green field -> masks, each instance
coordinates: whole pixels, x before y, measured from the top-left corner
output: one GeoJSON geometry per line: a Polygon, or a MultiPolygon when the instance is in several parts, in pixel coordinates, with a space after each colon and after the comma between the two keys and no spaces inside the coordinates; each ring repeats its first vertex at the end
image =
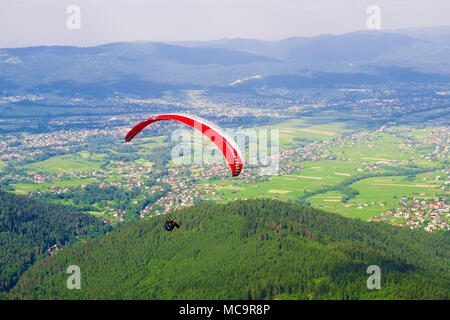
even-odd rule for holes
{"type": "Polygon", "coordinates": [[[24,167],[33,171],[41,172],[58,173],[77,172],[86,171],[99,170],[102,163],[101,160],[91,160],[82,155],[66,155],[62,156],[57,156],[46,160],[41,162],[37,162],[32,164],[27,165],[24,167]]]}
{"type": "Polygon", "coordinates": [[[33,184],[29,183],[21,183],[13,184],[16,193],[23,194],[29,193],[29,192],[46,190],[50,189],[55,186],[62,188],[69,187],[78,186],[96,182],[95,180],[91,179],[81,179],[71,178],[71,180],[67,180],[55,179],[50,182],[45,182],[33,184]]]}
{"type": "Polygon", "coordinates": [[[334,192],[330,192],[314,196],[308,199],[314,207],[319,207],[326,211],[333,211],[349,217],[356,217],[366,219],[385,211],[399,207],[399,201],[403,195],[409,198],[415,197],[419,199],[435,199],[439,184],[433,183],[425,183],[419,179],[409,180],[404,176],[396,176],[392,177],[382,177],[370,178],[356,182],[350,186],[361,193],[346,203],[342,203],[339,194],[334,192]],[[379,205],[380,201],[383,205],[379,205]]]}
{"type": "Polygon", "coordinates": [[[259,128],[270,129],[279,129],[280,147],[289,147],[294,146],[298,143],[294,141],[294,138],[302,138],[310,140],[326,140],[334,138],[346,132],[350,132],[350,130],[345,128],[347,123],[341,122],[335,122],[323,124],[314,124],[313,119],[304,118],[306,119],[295,119],[286,121],[273,126],[264,126],[259,128]]]}

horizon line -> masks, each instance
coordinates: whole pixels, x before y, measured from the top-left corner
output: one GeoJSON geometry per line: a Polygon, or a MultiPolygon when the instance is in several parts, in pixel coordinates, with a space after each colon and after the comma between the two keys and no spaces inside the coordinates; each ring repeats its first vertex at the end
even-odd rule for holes
{"type": "Polygon", "coordinates": [[[338,36],[355,33],[362,33],[366,32],[369,33],[373,32],[388,33],[398,31],[425,29],[429,29],[450,28],[450,25],[439,25],[437,26],[406,27],[391,29],[362,29],[340,33],[322,33],[311,36],[292,36],[273,40],[257,38],[239,37],[229,37],[217,38],[209,40],[128,40],[107,41],[103,42],[101,41],[95,44],[78,45],[64,44],[52,44],[32,45],[28,45],[12,47],[0,47],[0,49],[14,49],[40,47],[75,47],[82,48],[95,47],[105,45],[123,43],[159,43],[172,44],[174,45],[182,43],[203,43],[227,40],[253,40],[257,41],[275,43],[292,39],[298,39],[302,38],[306,39],[310,39],[322,36],[338,36]]]}

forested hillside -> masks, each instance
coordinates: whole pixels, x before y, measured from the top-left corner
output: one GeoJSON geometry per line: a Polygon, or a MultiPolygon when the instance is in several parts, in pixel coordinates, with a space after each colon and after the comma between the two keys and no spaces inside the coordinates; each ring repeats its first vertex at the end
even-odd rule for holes
{"type": "Polygon", "coordinates": [[[10,294],[10,298],[53,299],[299,299],[448,299],[448,289],[450,285],[448,233],[440,235],[408,230],[381,223],[370,223],[355,219],[349,219],[300,205],[271,200],[248,200],[223,204],[203,204],[177,212],[176,217],[183,227],[170,233],[163,230],[164,215],[125,225],[106,235],[77,244],[33,265],[23,275],[10,294]],[[75,264],[81,268],[81,290],[70,290],[66,288],[67,267],[75,264]],[[365,286],[368,276],[366,272],[368,265],[378,265],[381,269],[381,290],[370,290],[365,286]]]}
{"type": "Polygon", "coordinates": [[[55,245],[60,248],[64,245],[75,241],[81,237],[100,235],[111,228],[98,219],[92,216],[71,210],[65,207],[40,202],[21,196],[5,192],[0,190],[0,292],[7,290],[16,283],[21,273],[50,247],[55,245]]]}

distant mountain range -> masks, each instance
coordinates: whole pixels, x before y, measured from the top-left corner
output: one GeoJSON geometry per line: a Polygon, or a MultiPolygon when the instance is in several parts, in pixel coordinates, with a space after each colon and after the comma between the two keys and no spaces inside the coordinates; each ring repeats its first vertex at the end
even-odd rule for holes
{"type": "Polygon", "coordinates": [[[233,90],[246,90],[263,87],[303,88],[308,87],[364,84],[391,81],[414,82],[450,82],[450,27],[406,29],[383,31],[361,31],[338,35],[322,35],[310,38],[291,38],[279,41],[267,41],[251,39],[226,39],[202,42],[174,42],[170,43],[150,42],[113,43],[92,47],[46,46],[0,49],[0,92],[17,94],[28,93],[54,93],[59,95],[104,97],[119,93],[141,96],[158,95],[167,90],[194,89],[227,90],[233,82],[233,90]]]}

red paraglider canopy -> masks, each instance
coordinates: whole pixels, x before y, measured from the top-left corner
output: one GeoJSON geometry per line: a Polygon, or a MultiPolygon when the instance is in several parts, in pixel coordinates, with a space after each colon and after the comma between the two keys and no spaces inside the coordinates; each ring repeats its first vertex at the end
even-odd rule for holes
{"type": "Polygon", "coordinates": [[[125,138],[126,141],[129,142],[146,127],[151,124],[158,121],[173,120],[181,122],[198,130],[207,137],[220,149],[227,161],[232,171],[232,176],[238,176],[242,169],[243,164],[241,155],[239,150],[232,139],[226,135],[216,126],[199,117],[189,115],[177,114],[160,114],[139,123],[129,131],[125,138]]]}

